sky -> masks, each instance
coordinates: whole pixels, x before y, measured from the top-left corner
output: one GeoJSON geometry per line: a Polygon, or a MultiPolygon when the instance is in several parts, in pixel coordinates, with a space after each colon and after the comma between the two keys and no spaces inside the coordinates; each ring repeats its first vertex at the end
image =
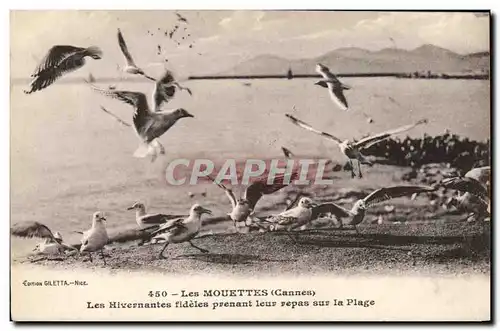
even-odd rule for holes
{"type": "Polygon", "coordinates": [[[163,66],[165,57],[169,60],[168,65],[181,70],[185,75],[211,73],[225,70],[241,62],[262,54],[269,54],[291,59],[312,58],[342,47],[358,47],[373,50],[389,47],[412,49],[424,44],[433,44],[461,54],[489,50],[489,17],[467,12],[391,12],[293,11],[179,11],[188,21],[188,25],[178,21],[174,11],[12,11],[10,16],[11,36],[11,77],[28,77],[51,46],[57,44],[69,44],[77,46],[99,45],[104,52],[106,60],[92,66],[104,74],[111,74],[123,61],[116,39],[116,29],[120,28],[138,65],[163,66]],[[163,34],[163,30],[172,28],[179,23],[178,36],[182,34],[187,38],[178,45],[163,34]],[[161,46],[163,54],[157,55],[157,45],[161,46]],[[150,36],[147,31],[154,32],[155,36],[150,36]]]}

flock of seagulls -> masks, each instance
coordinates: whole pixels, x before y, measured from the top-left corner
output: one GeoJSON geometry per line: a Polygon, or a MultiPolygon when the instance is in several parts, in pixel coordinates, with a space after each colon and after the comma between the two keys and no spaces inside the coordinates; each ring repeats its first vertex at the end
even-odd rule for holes
{"type": "MultiPolygon", "coordinates": [[[[433,192],[442,187],[459,191],[464,193],[448,202],[458,207],[469,206],[469,200],[476,199],[483,209],[474,208],[469,212],[483,216],[490,213],[489,191],[490,167],[484,167],[472,170],[463,177],[448,178],[433,186],[394,186],[377,189],[364,198],[357,201],[350,210],[332,202],[317,204],[310,198],[297,196],[281,213],[262,218],[255,218],[255,208],[262,197],[276,193],[298,178],[298,172],[276,177],[273,183],[267,183],[267,178],[258,179],[247,187],[242,197],[237,198],[231,189],[211,176],[207,176],[211,181],[224,191],[231,205],[231,211],[225,216],[232,221],[237,232],[246,232],[254,224],[272,231],[286,231],[291,233],[306,226],[312,221],[323,215],[330,215],[340,222],[340,228],[345,225],[354,228],[358,232],[357,226],[363,221],[368,208],[391,199],[433,192]]],[[[145,93],[118,89],[113,86],[102,88],[95,85],[95,79],[91,76],[85,81],[93,91],[133,106],[133,126],[141,144],[132,155],[143,158],[151,155],[151,162],[167,151],[158,139],[181,119],[195,117],[185,109],[162,110],[162,106],[172,100],[177,92],[185,90],[192,96],[191,90],[178,84],[171,70],[166,70],[158,80],[149,76],[137,65],[128,48],[121,30],[117,29],[118,44],[126,63],[120,70],[126,74],[139,75],[154,83],[150,103],[145,93]]],[[[207,249],[196,246],[192,241],[200,232],[203,226],[202,215],[212,215],[211,211],[198,204],[194,204],[187,215],[147,214],[144,203],[136,202],[127,210],[134,210],[136,222],[140,232],[147,234],[143,244],[148,240],[165,242],[158,258],[165,258],[164,253],[170,244],[188,243],[199,251],[206,253],[207,249]]],[[[93,214],[91,228],[83,232],[80,246],[64,244],[61,234],[38,222],[26,222],[13,225],[10,233],[17,236],[46,238],[35,248],[39,253],[50,254],[73,251],[88,255],[92,263],[92,253],[100,253],[105,265],[104,247],[110,242],[106,226],[106,218],[102,212],[98,211],[93,214]]],[[[99,61],[102,57],[102,51],[96,46],[85,48],[64,45],[52,46],[33,74],[29,90],[23,91],[28,94],[47,88],[63,75],[81,68],[87,56],[99,61]]],[[[316,129],[291,114],[284,114],[293,124],[335,142],[351,164],[351,178],[357,177],[354,171],[354,161],[357,165],[359,178],[363,177],[360,164],[374,165],[361,151],[396,134],[410,130],[418,125],[427,123],[427,119],[364,138],[358,141],[342,140],[328,133],[316,129]]],[[[315,70],[324,78],[314,84],[328,89],[332,101],[344,112],[350,109],[344,92],[352,88],[343,83],[324,65],[318,63],[315,70]]],[[[293,153],[286,148],[281,147],[286,158],[293,158],[293,153]]],[[[113,116],[124,125],[129,125],[101,106],[103,111],[113,116]]],[[[178,22],[187,23],[187,19],[177,13],[178,22]]]]}

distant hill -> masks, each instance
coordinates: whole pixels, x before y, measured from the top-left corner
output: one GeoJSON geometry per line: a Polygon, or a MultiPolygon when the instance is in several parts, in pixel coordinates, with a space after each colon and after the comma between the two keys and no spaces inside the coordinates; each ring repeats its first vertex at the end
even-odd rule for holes
{"type": "Polygon", "coordinates": [[[291,60],[271,55],[262,55],[241,63],[231,69],[221,73],[225,75],[268,74],[284,74],[290,66],[295,74],[314,74],[315,64],[319,62],[326,65],[334,72],[338,73],[403,72],[426,71],[455,73],[462,72],[489,70],[490,55],[488,51],[462,55],[434,45],[426,44],[412,50],[407,50],[396,48],[386,48],[376,51],[353,47],[336,49],[330,52],[315,58],[309,59],[291,60]]]}

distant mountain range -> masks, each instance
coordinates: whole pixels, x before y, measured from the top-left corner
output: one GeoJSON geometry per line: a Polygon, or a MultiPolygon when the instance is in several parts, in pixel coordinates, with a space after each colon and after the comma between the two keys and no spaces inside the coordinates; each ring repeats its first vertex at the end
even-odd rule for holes
{"type": "Polygon", "coordinates": [[[321,63],[327,66],[335,73],[384,73],[426,71],[452,73],[489,70],[490,66],[490,52],[486,51],[462,55],[434,45],[426,44],[412,50],[407,50],[396,48],[386,48],[376,51],[370,51],[365,49],[353,47],[337,49],[316,58],[308,59],[292,60],[270,55],[262,55],[241,63],[229,70],[219,73],[225,75],[236,75],[285,74],[290,67],[294,74],[315,74],[315,63],[321,63]]]}

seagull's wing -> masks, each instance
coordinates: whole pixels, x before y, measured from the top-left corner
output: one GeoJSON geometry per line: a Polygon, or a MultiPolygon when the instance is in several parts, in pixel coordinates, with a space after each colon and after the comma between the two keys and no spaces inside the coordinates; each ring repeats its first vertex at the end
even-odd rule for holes
{"type": "Polygon", "coordinates": [[[11,235],[28,238],[38,237],[41,238],[49,238],[55,240],[54,236],[51,230],[45,225],[38,222],[32,221],[22,222],[12,225],[11,230],[11,235]]]}
{"type": "Polygon", "coordinates": [[[284,210],[285,211],[287,211],[295,207],[296,203],[299,201],[302,196],[302,193],[298,193],[294,199],[295,200],[293,200],[288,204],[284,210]]]}
{"type": "Polygon", "coordinates": [[[127,65],[131,66],[136,67],[135,63],[129,51],[127,46],[120,29],[118,29],[117,35],[120,48],[126,60],[127,64],[127,65]]]}
{"type": "Polygon", "coordinates": [[[23,92],[26,94],[30,94],[36,91],[41,90],[49,86],[55,82],[59,78],[63,75],[70,72],[74,71],[80,68],[85,64],[84,60],[78,52],[74,52],[66,55],[67,56],[58,63],[39,72],[36,75],[30,83],[30,89],[23,92]]]}
{"type": "Polygon", "coordinates": [[[50,48],[48,52],[37,67],[31,77],[35,77],[42,72],[50,68],[52,68],[58,65],[66,58],[71,55],[85,50],[85,48],[77,47],[69,45],[57,45],[50,48]]]}
{"type": "Polygon", "coordinates": [[[395,129],[380,133],[376,135],[367,137],[355,143],[356,146],[360,149],[368,148],[375,144],[387,139],[393,135],[407,131],[421,124],[425,124],[429,121],[426,119],[422,119],[413,124],[406,125],[395,129]]]}
{"type": "Polygon", "coordinates": [[[104,107],[101,104],[100,109],[114,118],[120,123],[125,126],[126,126],[130,127],[131,125],[123,120],[113,113],[109,111],[104,107]]]}
{"type": "Polygon", "coordinates": [[[163,224],[170,220],[175,219],[184,218],[188,216],[186,215],[178,215],[158,214],[148,214],[150,215],[146,215],[141,218],[142,223],[150,225],[157,224],[163,224]]]}
{"type": "Polygon", "coordinates": [[[465,177],[473,178],[486,185],[487,183],[491,181],[491,170],[490,166],[486,166],[484,167],[474,168],[469,171],[465,174],[465,177]]]}
{"type": "Polygon", "coordinates": [[[311,219],[313,220],[318,218],[320,214],[329,213],[331,213],[340,218],[343,218],[352,216],[351,212],[348,210],[334,203],[323,203],[312,208],[312,215],[311,219]]]}
{"type": "Polygon", "coordinates": [[[341,85],[341,84],[338,78],[332,73],[330,71],[326,66],[319,64],[317,64],[316,67],[316,72],[320,74],[325,80],[336,83],[339,85],[341,85]]]}
{"type": "Polygon", "coordinates": [[[342,141],[338,138],[328,133],[317,130],[312,127],[308,124],[298,119],[292,115],[288,114],[284,115],[289,118],[292,122],[294,124],[302,128],[320,135],[326,138],[334,141],[340,144],[342,141]]]}
{"type": "Polygon", "coordinates": [[[284,147],[281,147],[282,150],[286,158],[294,157],[293,156],[294,154],[288,149],[284,147]]]}
{"type": "Polygon", "coordinates": [[[224,185],[221,183],[216,182],[214,178],[209,175],[206,176],[206,177],[213,181],[216,185],[225,191],[226,195],[229,199],[232,207],[233,209],[236,207],[237,203],[236,196],[235,198],[234,194],[231,189],[229,189],[224,185]]]}
{"type": "Polygon", "coordinates": [[[159,234],[169,232],[175,235],[185,230],[186,228],[184,224],[183,225],[184,219],[182,218],[178,218],[180,219],[173,219],[167,222],[163,225],[157,230],[153,232],[152,232],[150,236],[153,237],[159,234]]]}
{"type": "MultiPolygon", "coordinates": [[[[267,182],[267,175],[261,178],[254,182],[246,188],[244,195],[244,199],[248,201],[250,209],[254,209],[259,199],[264,195],[271,194],[289,185],[288,183],[285,183],[285,175],[275,176],[273,183],[269,184],[267,182]]],[[[298,172],[295,171],[290,174],[290,182],[298,178],[298,172]]]]}
{"type": "Polygon", "coordinates": [[[328,87],[330,97],[341,109],[345,111],[348,110],[348,106],[347,99],[346,99],[342,88],[333,84],[330,83],[328,87]]]}
{"type": "Polygon", "coordinates": [[[486,188],[482,183],[477,180],[473,178],[467,177],[456,177],[452,178],[447,178],[442,180],[441,185],[445,187],[463,192],[467,192],[480,198],[484,200],[488,199],[488,192],[486,188]]]}
{"type": "Polygon", "coordinates": [[[410,196],[416,193],[429,192],[437,191],[437,187],[423,186],[394,186],[392,187],[382,188],[374,191],[368,195],[363,199],[367,207],[395,198],[406,196],[410,196]]]}
{"type": "Polygon", "coordinates": [[[104,95],[124,102],[135,107],[135,108],[139,108],[143,110],[149,109],[145,93],[120,90],[108,89],[102,89],[94,85],[89,83],[89,84],[93,90],[98,92],[104,95]]]}

